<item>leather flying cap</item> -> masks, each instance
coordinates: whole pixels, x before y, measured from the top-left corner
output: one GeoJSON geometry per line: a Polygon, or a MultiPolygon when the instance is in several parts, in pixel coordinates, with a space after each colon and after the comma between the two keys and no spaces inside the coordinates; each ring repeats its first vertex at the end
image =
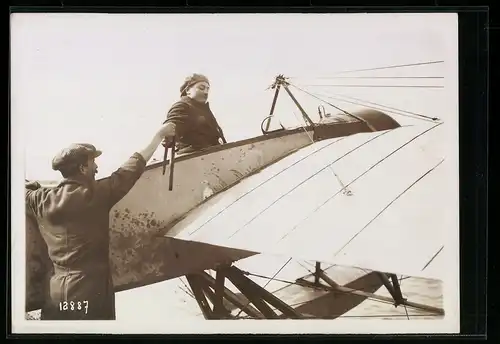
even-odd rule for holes
{"type": "Polygon", "coordinates": [[[195,73],[185,78],[184,82],[183,83],[180,88],[181,96],[185,96],[186,94],[187,89],[199,82],[205,82],[209,84],[210,84],[208,78],[205,76],[201,74],[197,74],[195,73]]]}
{"type": "Polygon", "coordinates": [[[101,155],[102,151],[96,149],[93,145],[85,143],[77,143],[69,146],[60,151],[52,160],[52,166],[53,170],[59,170],[64,167],[78,164],[82,164],[86,162],[89,158],[95,158],[101,155]]]}

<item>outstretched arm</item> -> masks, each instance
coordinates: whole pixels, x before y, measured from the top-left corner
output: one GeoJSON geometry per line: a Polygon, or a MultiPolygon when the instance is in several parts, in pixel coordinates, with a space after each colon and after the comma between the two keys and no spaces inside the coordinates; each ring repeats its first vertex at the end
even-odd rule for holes
{"type": "Polygon", "coordinates": [[[108,184],[110,195],[110,205],[111,207],[123,198],[132,188],[145,171],[146,164],[150,160],[163,138],[175,135],[175,126],[168,123],[163,125],[160,129],[153,137],[148,145],[138,152],[134,153],[123,165],[110,175],[109,179],[105,179],[102,181],[108,184]]]}
{"type": "Polygon", "coordinates": [[[163,139],[169,139],[175,136],[176,129],[176,125],[172,123],[168,122],[162,126],[163,131],[159,131],[153,138],[151,142],[143,149],[138,153],[143,157],[146,162],[150,160],[152,156],[163,139]]]}

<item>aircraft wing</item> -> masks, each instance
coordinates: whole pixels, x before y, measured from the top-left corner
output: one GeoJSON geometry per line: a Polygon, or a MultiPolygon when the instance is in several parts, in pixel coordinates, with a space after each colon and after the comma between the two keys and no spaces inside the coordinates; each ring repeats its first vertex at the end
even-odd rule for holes
{"type": "Polygon", "coordinates": [[[422,125],[406,126],[382,132],[364,133],[322,141],[302,149],[256,174],[245,179],[230,189],[214,196],[195,209],[166,233],[169,237],[258,252],[292,256],[296,258],[351,266],[412,276],[441,279],[444,267],[442,265],[447,227],[457,226],[457,204],[448,200],[456,191],[457,185],[453,175],[457,167],[455,162],[445,159],[442,150],[443,124],[427,123],[422,125]]]}

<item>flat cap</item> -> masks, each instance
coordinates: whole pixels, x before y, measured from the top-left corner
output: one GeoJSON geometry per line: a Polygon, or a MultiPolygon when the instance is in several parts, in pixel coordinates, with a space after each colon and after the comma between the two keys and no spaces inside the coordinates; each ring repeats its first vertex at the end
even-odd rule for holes
{"type": "Polygon", "coordinates": [[[53,158],[52,162],[52,166],[53,170],[59,170],[62,168],[73,165],[85,163],[89,158],[95,158],[101,155],[102,151],[96,149],[93,145],[85,143],[75,143],[63,149],[53,158]]]}
{"type": "Polygon", "coordinates": [[[207,77],[201,74],[194,73],[194,74],[187,76],[184,81],[180,88],[181,96],[187,95],[186,94],[187,89],[192,86],[199,82],[205,82],[209,84],[211,84],[210,83],[207,77]]]}

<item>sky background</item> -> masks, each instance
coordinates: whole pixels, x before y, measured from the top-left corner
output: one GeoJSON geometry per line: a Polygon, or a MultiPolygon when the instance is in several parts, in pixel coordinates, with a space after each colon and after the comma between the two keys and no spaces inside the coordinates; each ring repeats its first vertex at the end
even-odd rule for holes
{"type": "MultiPolygon", "coordinates": [[[[180,86],[185,76],[193,72],[204,73],[210,78],[212,86],[210,98],[211,106],[228,140],[233,141],[260,135],[260,123],[268,115],[274,92],[266,89],[278,73],[295,78],[290,80],[299,85],[338,84],[406,84],[445,85],[450,80],[412,80],[320,79],[345,70],[442,60],[446,63],[415,67],[383,70],[355,74],[369,76],[446,76],[454,69],[455,30],[453,15],[394,14],[308,15],[296,14],[182,15],[36,14],[14,14],[12,20],[12,99],[13,134],[24,146],[26,179],[59,180],[60,174],[51,170],[51,159],[60,149],[73,142],[90,142],[105,152],[99,160],[99,178],[107,176],[135,151],[147,145],[163,120],[170,105],[178,99],[180,86]]],[[[437,89],[401,88],[350,88],[309,86],[307,91],[325,94],[339,93],[430,116],[457,115],[452,113],[456,94],[437,89]]],[[[285,126],[297,126],[303,123],[297,120],[298,111],[285,93],[281,93],[275,113],[285,126]]],[[[293,91],[313,119],[317,119],[319,101],[299,91],[293,91]]],[[[329,99],[332,103],[348,111],[356,110],[359,106],[329,99]]],[[[159,147],[154,157],[161,159],[162,151],[159,147]]],[[[402,123],[410,119],[396,116],[402,123]]],[[[327,112],[338,112],[327,105],[327,112]]]]}

